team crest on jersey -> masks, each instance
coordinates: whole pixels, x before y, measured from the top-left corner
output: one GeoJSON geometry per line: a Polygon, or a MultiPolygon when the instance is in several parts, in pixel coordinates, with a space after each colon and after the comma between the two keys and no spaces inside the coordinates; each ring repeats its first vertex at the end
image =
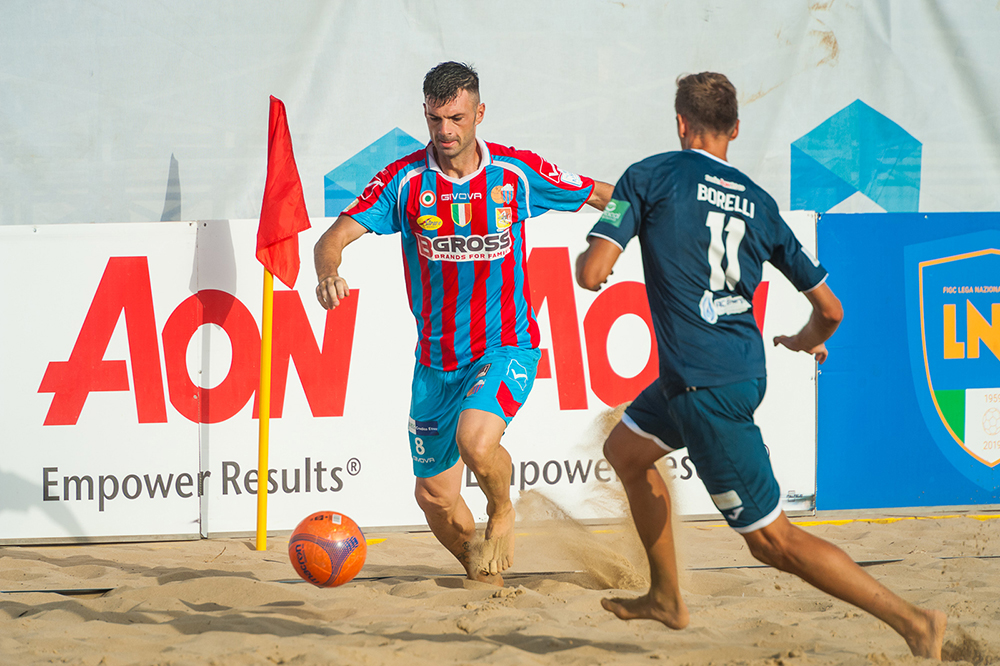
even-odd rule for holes
{"type": "Polygon", "coordinates": [[[496,209],[496,225],[498,230],[507,228],[511,226],[513,219],[511,207],[501,207],[496,209]]]}
{"type": "Polygon", "coordinates": [[[426,191],[421,192],[419,199],[422,206],[427,207],[434,205],[435,201],[435,196],[433,191],[429,190],[424,190],[426,191]]]}
{"type": "Polygon", "coordinates": [[[508,184],[494,186],[491,191],[491,198],[496,204],[507,205],[511,203],[514,199],[514,189],[513,185],[508,183],[508,184]]]}
{"type": "Polygon", "coordinates": [[[471,222],[472,216],[472,204],[468,203],[462,204],[451,204],[451,213],[454,224],[460,227],[465,227],[471,222]]]}
{"type": "Polygon", "coordinates": [[[904,250],[908,338],[912,373],[918,402],[929,433],[946,458],[969,479],[987,489],[994,488],[996,470],[1000,462],[1000,232],[988,231],[908,246],[904,250]]]}
{"type": "Polygon", "coordinates": [[[419,227],[425,230],[436,230],[442,226],[443,222],[439,217],[432,215],[425,215],[420,217],[416,220],[419,227]]]}

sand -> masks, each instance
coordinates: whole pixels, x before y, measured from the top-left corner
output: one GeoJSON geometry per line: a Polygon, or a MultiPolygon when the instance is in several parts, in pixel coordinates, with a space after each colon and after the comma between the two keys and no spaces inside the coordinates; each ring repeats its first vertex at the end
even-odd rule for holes
{"type": "MultiPolygon", "coordinates": [[[[266,551],[255,551],[252,538],[179,542],[2,547],[0,557],[0,664],[393,664],[667,664],[705,666],[712,664],[916,664],[902,640],[877,620],[785,574],[756,565],[739,536],[718,522],[685,522],[677,528],[683,564],[683,587],[692,617],[690,627],[678,632],[649,621],[622,622],[599,607],[602,596],[639,593],[648,574],[629,523],[586,527],[553,513],[543,498],[529,496],[520,501],[516,561],[502,589],[463,579],[460,567],[428,532],[369,534],[367,562],[354,582],[327,590],[297,580],[287,558],[287,536],[271,536],[266,551]]],[[[900,511],[839,513],[792,520],[845,549],[856,561],[871,562],[867,571],[908,600],[949,614],[944,658],[978,665],[1000,663],[1000,512],[994,507],[957,513],[900,511]]]]}

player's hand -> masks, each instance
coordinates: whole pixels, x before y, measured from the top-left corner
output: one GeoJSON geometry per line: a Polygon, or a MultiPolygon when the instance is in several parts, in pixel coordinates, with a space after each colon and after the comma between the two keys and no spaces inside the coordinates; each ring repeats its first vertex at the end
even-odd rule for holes
{"type": "Polygon", "coordinates": [[[322,279],[317,286],[316,291],[317,298],[322,307],[328,310],[332,310],[340,304],[340,300],[350,295],[350,289],[345,279],[339,276],[329,276],[322,279]]]}
{"type": "Polygon", "coordinates": [[[792,351],[799,351],[808,353],[813,355],[815,359],[819,364],[823,364],[828,356],[828,351],[824,343],[808,348],[802,345],[797,336],[774,336],[773,341],[775,346],[780,344],[792,351]]]}

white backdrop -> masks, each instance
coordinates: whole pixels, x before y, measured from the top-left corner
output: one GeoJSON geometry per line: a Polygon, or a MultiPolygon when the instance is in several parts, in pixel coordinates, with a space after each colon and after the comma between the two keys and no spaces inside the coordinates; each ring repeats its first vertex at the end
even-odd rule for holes
{"type": "MultiPolygon", "coordinates": [[[[212,222],[0,227],[0,280],[13,287],[0,292],[0,418],[5,425],[0,470],[0,541],[180,537],[254,531],[258,421],[253,417],[263,270],[254,258],[255,219],[212,222]]],[[[308,318],[308,328],[295,334],[286,385],[280,417],[272,410],[269,466],[275,488],[269,498],[269,529],[288,530],[307,514],[323,509],[343,511],[368,528],[425,524],[414,499],[406,429],[415,329],[406,304],[397,237],[367,236],[348,247],[342,269],[356,295],[356,317],[343,306],[329,328],[313,295],[311,248],[331,220],[318,218],[300,240],[304,265],[295,294],[280,288],[276,295],[291,316],[282,318],[276,303],[275,342],[295,314],[308,318]],[[350,345],[349,367],[329,360],[350,345]]],[[[613,284],[597,295],[575,288],[559,290],[545,285],[571,285],[570,263],[581,250],[597,213],[549,214],[531,221],[527,232],[534,289],[548,293],[538,317],[552,378],[541,378],[503,440],[514,460],[513,496],[535,489],[580,520],[605,520],[623,515],[613,471],[601,457],[599,431],[611,407],[635,395],[611,380],[638,376],[649,360],[652,335],[640,316],[628,313],[621,294],[638,286],[643,278],[637,243],[630,246],[616,267],[613,284]],[[565,316],[568,307],[576,309],[576,317],[554,342],[552,318],[565,316]],[[611,324],[605,339],[595,320],[611,324]],[[579,340],[580,356],[568,353],[579,340]],[[574,375],[585,382],[573,390],[574,375]]],[[[811,357],[768,346],[769,392],[757,415],[790,510],[812,508],[815,491],[815,370],[811,357]]],[[[808,317],[808,302],[769,266],[764,338],[799,330],[808,317]]],[[[675,455],[677,509],[684,515],[715,514],[714,508],[681,451],[675,455]]],[[[816,214],[798,212],[785,217],[804,243],[814,248],[816,214]]],[[[477,487],[463,491],[478,521],[485,521],[485,502],[477,487]]]]}
{"type": "MultiPolygon", "coordinates": [[[[264,184],[269,94],[285,101],[309,211],[324,215],[324,176],[396,127],[424,142],[421,84],[427,70],[443,60],[466,60],[479,68],[486,111],[481,137],[533,151],[574,172],[614,183],[630,164],[653,153],[677,148],[673,117],[674,81],[679,74],[707,70],[726,72],[739,90],[742,126],[729,158],[773,195],[783,210],[790,207],[790,145],[858,99],[899,125],[922,144],[920,211],[975,211],[1000,209],[1000,134],[995,110],[1000,107],[1000,15],[995,0],[882,0],[818,2],[791,0],[619,2],[612,0],[507,1],[463,0],[301,0],[293,3],[129,0],[8,0],[0,24],[0,224],[28,224],[258,218],[264,184]]],[[[861,195],[838,205],[841,212],[879,210],[861,195]]],[[[843,147],[871,139],[854,135],[843,147]]]]}

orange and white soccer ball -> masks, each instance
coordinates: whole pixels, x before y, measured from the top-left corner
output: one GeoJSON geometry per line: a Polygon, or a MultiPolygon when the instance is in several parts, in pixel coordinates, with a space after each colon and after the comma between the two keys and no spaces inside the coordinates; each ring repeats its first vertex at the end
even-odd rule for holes
{"type": "Polygon", "coordinates": [[[303,579],[319,587],[334,587],[349,582],[361,571],[366,558],[367,546],[365,536],[355,522],[346,515],[332,511],[320,511],[309,516],[300,522],[291,535],[288,548],[292,566],[303,579]]]}

